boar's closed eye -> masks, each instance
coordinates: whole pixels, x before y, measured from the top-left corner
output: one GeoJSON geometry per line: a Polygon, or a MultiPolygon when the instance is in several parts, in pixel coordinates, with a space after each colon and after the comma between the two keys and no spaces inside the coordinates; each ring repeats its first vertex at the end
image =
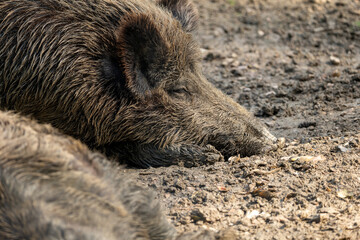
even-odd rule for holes
{"type": "Polygon", "coordinates": [[[170,95],[177,97],[185,97],[190,95],[190,92],[184,87],[180,87],[182,88],[171,89],[168,91],[170,95]]]}

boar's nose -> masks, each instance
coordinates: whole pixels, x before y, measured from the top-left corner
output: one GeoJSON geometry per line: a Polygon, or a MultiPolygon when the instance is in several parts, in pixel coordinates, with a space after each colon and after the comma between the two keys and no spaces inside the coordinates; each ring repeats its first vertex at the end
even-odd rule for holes
{"type": "Polygon", "coordinates": [[[266,127],[264,127],[262,131],[264,137],[266,141],[273,143],[276,143],[278,139],[272,134],[268,131],[266,127]]]}
{"type": "Polygon", "coordinates": [[[263,153],[267,153],[270,151],[272,151],[280,148],[280,149],[284,147],[285,145],[285,141],[286,141],[284,137],[277,138],[273,135],[265,128],[263,130],[263,134],[265,141],[269,144],[266,144],[264,148],[262,150],[263,153]]]}

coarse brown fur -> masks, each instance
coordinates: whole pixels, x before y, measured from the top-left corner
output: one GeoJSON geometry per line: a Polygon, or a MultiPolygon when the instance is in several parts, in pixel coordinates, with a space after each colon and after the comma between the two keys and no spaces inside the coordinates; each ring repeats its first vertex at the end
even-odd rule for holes
{"type": "Polygon", "coordinates": [[[15,240],[45,239],[82,240],[97,240],[166,239],[170,240],[181,239],[213,239],[217,237],[214,233],[207,231],[185,234],[177,234],[174,228],[168,222],[160,210],[159,203],[155,199],[153,193],[136,184],[121,173],[121,167],[107,160],[100,154],[89,151],[87,147],[73,138],[64,136],[48,125],[40,125],[33,121],[15,114],[0,112],[0,239],[15,240]]]}
{"type": "Polygon", "coordinates": [[[190,166],[221,160],[225,157],[236,154],[244,156],[259,153],[276,139],[266,128],[245,109],[211,85],[202,75],[199,48],[192,35],[197,23],[197,13],[192,4],[185,0],[163,0],[158,2],[146,0],[31,0],[1,0],[0,8],[0,108],[14,110],[26,114],[30,114],[41,122],[50,123],[64,133],[72,136],[114,158],[122,162],[127,161],[140,167],[163,166],[178,163],[190,166]]]}

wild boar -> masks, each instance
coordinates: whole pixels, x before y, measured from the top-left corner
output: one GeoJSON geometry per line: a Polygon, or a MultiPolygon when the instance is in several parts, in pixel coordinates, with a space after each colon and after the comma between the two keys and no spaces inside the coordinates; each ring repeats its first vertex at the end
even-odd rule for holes
{"type": "Polygon", "coordinates": [[[178,234],[162,213],[159,204],[155,199],[153,193],[136,184],[121,173],[119,166],[107,160],[101,154],[92,152],[84,145],[77,140],[64,136],[48,125],[40,125],[33,121],[17,115],[0,111],[0,239],[15,240],[25,239],[48,240],[97,240],[166,239],[170,240],[181,239],[215,239],[221,237],[209,231],[185,234],[178,234]]]}
{"type": "Polygon", "coordinates": [[[157,166],[165,166],[176,163],[191,166],[217,161],[235,154],[246,156],[259,153],[267,149],[276,139],[263,124],[244,108],[217,89],[206,80],[202,73],[199,47],[192,35],[198,20],[197,12],[193,5],[186,0],[162,0],[158,1],[142,0],[1,0],[0,8],[0,108],[31,115],[42,123],[49,123],[64,133],[79,139],[93,149],[98,149],[112,158],[142,167],[157,166]]]}

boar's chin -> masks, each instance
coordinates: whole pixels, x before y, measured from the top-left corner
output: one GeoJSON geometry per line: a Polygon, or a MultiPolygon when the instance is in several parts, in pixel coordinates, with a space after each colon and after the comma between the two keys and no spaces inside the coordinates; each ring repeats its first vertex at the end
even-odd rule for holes
{"type": "Polygon", "coordinates": [[[240,154],[241,157],[251,156],[252,155],[259,154],[264,146],[263,142],[257,141],[256,142],[245,139],[238,141],[235,140],[229,136],[225,135],[221,135],[223,136],[217,136],[214,138],[209,138],[208,144],[212,145],[213,146],[227,159],[232,156],[240,154]]]}

